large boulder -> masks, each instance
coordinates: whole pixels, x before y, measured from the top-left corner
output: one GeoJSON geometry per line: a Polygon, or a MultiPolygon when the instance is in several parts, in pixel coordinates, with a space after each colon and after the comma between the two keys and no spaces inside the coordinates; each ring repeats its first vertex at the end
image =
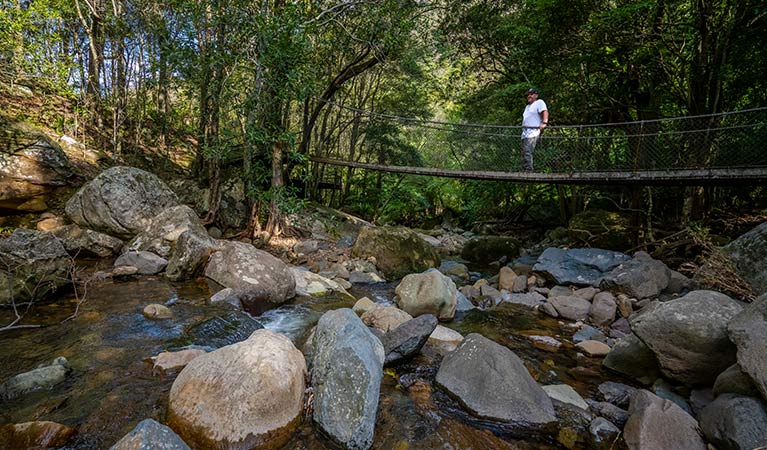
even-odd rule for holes
{"type": "Polygon", "coordinates": [[[660,375],[658,364],[655,354],[635,335],[632,333],[618,340],[601,363],[607,368],[636,380],[646,385],[652,384],[660,375]]]}
{"type": "Polygon", "coordinates": [[[70,163],[66,155],[58,145],[42,133],[20,124],[12,125],[0,118],[0,181],[0,210],[31,211],[39,211],[47,209],[46,198],[54,189],[66,185],[73,173],[70,163]]]}
{"type": "Polygon", "coordinates": [[[662,262],[654,259],[645,252],[636,252],[634,258],[621,264],[613,269],[610,273],[605,276],[600,285],[604,289],[624,293],[631,297],[639,299],[656,297],[667,287],[671,278],[671,270],[662,262]]]}
{"type": "Polygon", "coordinates": [[[499,260],[504,256],[510,259],[516,258],[519,254],[520,248],[520,243],[517,239],[506,236],[477,236],[466,242],[461,252],[461,258],[470,261],[482,263],[487,263],[499,260]]]}
{"type": "Polygon", "coordinates": [[[75,224],[72,224],[54,229],[52,233],[61,240],[67,252],[74,256],[81,255],[94,255],[102,258],[106,258],[120,253],[124,243],[121,239],[91,230],[82,228],[75,224]]]}
{"type": "Polygon", "coordinates": [[[735,362],[735,346],[729,339],[727,333],[727,324],[743,309],[740,303],[723,294],[713,291],[693,291],[683,297],[667,302],[648,305],[641,313],[633,315],[630,321],[631,330],[656,354],[662,372],[668,377],[689,385],[711,385],[719,374],[735,362]]]}
{"type": "Polygon", "coordinates": [[[164,210],[150,220],[145,230],[135,236],[127,245],[127,250],[138,251],[150,251],[166,259],[171,255],[174,245],[181,235],[187,232],[191,232],[200,236],[208,236],[207,231],[202,225],[196,213],[186,205],[177,205],[164,210]]]}
{"type": "Polygon", "coordinates": [[[213,254],[210,258],[205,270],[205,276],[228,288],[232,288],[246,310],[252,314],[259,314],[274,307],[278,306],[294,296],[296,284],[292,273],[285,263],[268,253],[243,242],[229,241],[223,243],[223,249],[213,254]]]}
{"type": "Polygon", "coordinates": [[[706,450],[707,446],[698,432],[698,424],[695,419],[670,400],[663,399],[645,390],[640,390],[631,396],[629,411],[630,416],[624,428],[624,438],[630,450],[706,450]]]}
{"type": "Polygon", "coordinates": [[[700,412],[700,427],[706,438],[720,450],[749,450],[767,447],[767,407],[761,399],[730,394],[725,394],[718,397],[700,412]]]}
{"type": "Polygon", "coordinates": [[[168,407],[168,425],[195,448],[223,448],[235,450],[279,448],[289,440],[300,422],[303,409],[306,369],[304,357],[285,336],[266,330],[258,330],[248,339],[195,358],[183,369],[174,382],[170,392],[168,407]]]}
{"type": "Polygon", "coordinates": [[[363,226],[351,251],[352,257],[361,258],[374,257],[376,266],[382,271],[386,278],[393,279],[402,277],[409,273],[420,272],[430,268],[439,267],[440,259],[435,249],[421,238],[414,231],[404,228],[363,226]]]}
{"type": "Polygon", "coordinates": [[[190,450],[189,446],[175,433],[169,428],[152,419],[145,419],[138,424],[132,431],[127,434],[111,447],[109,450],[152,450],[156,449],[169,450],[190,450]]]}
{"type": "Polygon", "coordinates": [[[366,450],[372,445],[383,370],[384,349],[380,341],[361,321],[351,309],[344,308],[325,313],[319,320],[313,339],[313,370],[312,383],[314,391],[314,421],[325,434],[342,447],[349,450],[366,450]]]}
{"type": "Polygon", "coordinates": [[[118,166],[106,170],[84,186],[70,198],[66,205],[66,213],[72,221],[81,226],[121,237],[130,237],[147,229],[154,218],[169,208],[178,205],[177,196],[157,176],[137,168],[118,166]]]}
{"type": "Polygon", "coordinates": [[[507,348],[490,340],[479,334],[474,333],[467,336],[456,350],[446,355],[441,364],[435,380],[437,384],[443,388],[473,414],[481,418],[508,422],[518,427],[538,429],[546,428],[557,421],[553,405],[547,394],[532,378],[519,357],[507,348]]]}
{"type": "Polygon", "coordinates": [[[435,269],[430,269],[425,272],[417,274],[410,274],[404,277],[395,289],[397,305],[403,310],[414,317],[424,314],[432,314],[441,320],[451,320],[455,314],[457,303],[457,290],[455,284],[451,279],[435,269]]]}
{"type": "Polygon", "coordinates": [[[10,236],[0,241],[0,305],[8,304],[11,300],[19,301],[40,298],[55,290],[59,287],[69,283],[71,260],[60,240],[49,233],[23,229],[16,229],[10,236]]]}
{"type": "Polygon", "coordinates": [[[746,307],[728,323],[728,333],[730,338],[735,344],[737,348],[737,361],[743,371],[751,377],[764,398],[767,399],[767,295],[763,295],[754,302],[746,307]]]}
{"type": "Polygon", "coordinates": [[[560,285],[574,284],[584,286],[597,285],[603,276],[619,265],[631,259],[628,255],[608,250],[584,248],[566,250],[552,247],[546,249],[539,257],[532,270],[543,277],[560,285]]]}
{"type": "Polygon", "coordinates": [[[175,281],[184,280],[193,278],[196,274],[207,262],[211,254],[223,248],[223,241],[218,241],[212,238],[205,232],[201,232],[191,229],[182,233],[175,242],[169,258],[166,270],[166,277],[175,281]]]}
{"type": "Polygon", "coordinates": [[[764,269],[767,264],[767,221],[758,226],[741,236],[722,248],[722,249],[731,259],[739,275],[751,285],[756,294],[767,293],[767,270],[764,269]]]}

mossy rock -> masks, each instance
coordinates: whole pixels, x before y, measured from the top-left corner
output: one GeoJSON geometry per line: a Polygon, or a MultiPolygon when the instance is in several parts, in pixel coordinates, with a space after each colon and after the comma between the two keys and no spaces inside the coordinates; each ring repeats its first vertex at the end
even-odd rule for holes
{"type": "Polygon", "coordinates": [[[630,219],[627,215],[616,212],[612,212],[601,210],[588,210],[575,215],[571,218],[568,229],[568,236],[576,245],[618,251],[624,251],[632,247],[632,235],[630,225],[630,219]]]}
{"type": "Polygon", "coordinates": [[[421,238],[413,231],[406,228],[386,226],[382,227],[364,226],[361,230],[352,249],[352,256],[358,258],[374,257],[376,266],[384,275],[388,279],[397,279],[411,273],[420,273],[427,269],[439,266],[440,259],[435,249],[421,238]]]}
{"type": "Polygon", "coordinates": [[[512,258],[519,256],[520,248],[520,243],[517,239],[507,236],[479,236],[471,239],[464,246],[461,253],[461,258],[471,261],[481,263],[487,263],[499,260],[503,257],[512,258]]]}

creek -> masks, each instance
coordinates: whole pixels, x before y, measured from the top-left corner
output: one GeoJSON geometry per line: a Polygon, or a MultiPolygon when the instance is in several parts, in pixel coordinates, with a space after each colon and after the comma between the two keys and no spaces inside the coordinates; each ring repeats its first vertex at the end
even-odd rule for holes
{"type": "MultiPolygon", "coordinates": [[[[152,374],[152,366],[145,360],[161,352],[190,344],[211,345],[189,337],[190,326],[232,312],[228,305],[212,305],[207,301],[215,291],[202,279],[174,284],[161,277],[129,281],[103,281],[89,286],[86,300],[75,319],[60,323],[74,312],[76,299],[64,297],[55,303],[35,306],[24,322],[42,324],[43,328],[16,330],[0,334],[0,381],[48,362],[59,356],[67,358],[73,370],[66,380],[50,389],[33,392],[11,401],[0,402],[0,425],[38,420],[50,420],[75,428],[77,433],[66,449],[107,449],[144,418],[153,418],[163,423],[173,377],[163,379],[152,374]],[[165,303],[174,313],[174,319],[160,321],[147,320],[142,314],[143,307],[151,303],[165,303]]],[[[433,384],[440,357],[427,353],[397,367],[384,369],[373,449],[401,450],[432,449],[563,449],[554,435],[532,436],[506,429],[503,425],[474,418],[433,384]]],[[[523,306],[502,304],[493,310],[466,312],[444,325],[466,335],[475,331],[510,348],[520,357],[539,384],[570,384],[585,398],[592,398],[599,383],[614,376],[603,371],[599,360],[578,356],[570,340],[575,329],[523,306]],[[554,352],[533,347],[529,335],[553,336],[563,345],[554,352]]],[[[300,298],[256,318],[268,329],[286,334],[300,350],[310,330],[325,311],[353,305],[347,300],[328,296],[321,298],[300,298]]],[[[306,419],[286,449],[321,450],[334,448],[306,419]]],[[[396,283],[382,283],[370,285],[355,285],[351,292],[357,299],[366,296],[381,304],[391,304],[396,283]]]]}

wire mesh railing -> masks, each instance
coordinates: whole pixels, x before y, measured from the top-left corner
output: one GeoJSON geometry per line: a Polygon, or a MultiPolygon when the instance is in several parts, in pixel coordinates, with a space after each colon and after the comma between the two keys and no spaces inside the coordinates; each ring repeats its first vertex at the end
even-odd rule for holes
{"type": "MultiPolygon", "coordinates": [[[[767,107],[725,113],[631,122],[585,125],[550,125],[539,138],[534,153],[534,171],[544,173],[611,172],[767,167],[767,107]]],[[[334,114],[345,116],[338,123],[356,122],[358,126],[342,128],[360,130],[357,136],[347,138],[341,130],[333,138],[333,144],[319,146],[324,151],[314,156],[391,166],[407,166],[449,170],[515,172],[522,170],[521,142],[522,127],[453,123],[392,116],[330,104],[334,114]],[[356,151],[348,152],[352,139],[356,151]]]]}

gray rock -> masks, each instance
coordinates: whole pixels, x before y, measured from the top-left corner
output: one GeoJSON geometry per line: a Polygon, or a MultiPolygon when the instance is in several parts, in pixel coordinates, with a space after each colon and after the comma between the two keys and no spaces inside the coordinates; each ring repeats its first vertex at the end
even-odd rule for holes
{"type": "Polygon", "coordinates": [[[705,437],[721,450],[749,450],[767,447],[767,406],[758,398],[741,396],[733,394],[723,394],[718,397],[700,413],[700,427],[705,437]]]}
{"type": "Polygon", "coordinates": [[[629,413],[625,410],[608,402],[592,402],[590,404],[591,409],[597,414],[607,419],[612,423],[622,429],[629,418],[629,413]]]}
{"type": "Polygon", "coordinates": [[[740,367],[737,363],[724,370],[716,379],[712,390],[715,397],[727,393],[737,394],[745,396],[759,396],[760,394],[753,381],[740,367]]]}
{"type": "Polygon", "coordinates": [[[598,418],[594,419],[589,426],[589,432],[592,445],[597,449],[607,449],[612,447],[616,443],[621,431],[616,426],[606,419],[599,416],[598,418]]]}
{"type": "Polygon", "coordinates": [[[731,242],[722,249],[732,260],[739,275],[750,284],[756,293],[762,293],[767,292],[767,271],[764,269],[767,264],[767,222],[764,222],[748,232],[731,242]]]}
{"type": "Polygon", "coordinates": [[[406,275],[395,289],[397,306],[414,317],[424,314],[433,314],[441,320],[451,320],[455,314],[457,301],[456,297],[457,291],[455,284],[451,279],[435,269],[429,269],[422,273],[406,275]]]}
{"type": "Polygon", "coordinates": [[[349,283],[357,283],[366,284],[383,282],[386,281],[376,273],[372,272],[352,271],[349,275],[349,283]]]}
{"type": "Polygon", "coordinates": [[[300,241],[293,247],[293,251],[298,254],[309,254],[317,252],[320,248],[320,241],[313,239],[309,239],[311,240],[300,241]]]}
{"type": "Polygon", "coordinates": [[[15,301],[42,298],[59,287],[69,283],[70,258],[60,240],[49,233],[22,229],[17,229],[8,237],[0,240],[0,305],[9,303],[12,297],[15,301]]]}
{"type": "Polygon", "coordinates": [[[509,349],[475,333],[467,336],[457,350],[446,355],[436,376],[436,383],[458,399],[463,406],[477,417],[509,422],[518,426],[536,428],[546,427],[556,422],[555,412],[550,399],[531,377],[521,360],[509,349]]]}
{"type": "Polygon", "coordinates": [[[686,276],[676,271],[672,270],[668,285],[664,291],[664,293],[673,294],[683,294],[690,290],[693,281],[686,276]]]}
{"type": "Polygon", "coordinates": [[[435,249],[417,235],[414,231],[404,228],[362,226],[351,252],[352,256],[356,258],[363,258],[374,257],[378,268],[387,278],[394,279],[399,278],[411,273],[416,273],[439,266],[440,260],[435,249]]]}
{"type": "Polygon", "coordinates": [[[24,212],[44,210],[46,197],[59,187],[65,186],[73,174],[72,167],[64,151],[43,133],[21,125],[11,125],[0,118],[0,181],[0,209],[14,210],[24,212]]]}
{"type": "Polygon", "coordinates": [[[693,414],[692,409],[685,398],[675,392],[673,387],[666,381],[662,379],[658,379],[652,385],[651,389],[654,394],[661,398],[669,400],[676,404],[686,412],[692,416],[693,414]]]}
{"type": "Polygon", "coordinates": [[[530,307],[534,307],[542,304],[546,302],[546,297],[536,292],[526,293],[509,293],[502,290],[502,301],[514,304],[518,304],[530,307]]]}
{"type": "Polygon", "coordinates": [[[103,258],[109,257],[118,254],[125,243],[121,239],[91,230],[84,229],[74,224],[70,224],[56,229],[51,232],[64,243],[63,244],[69,254],[82,256],[87,255],[94,255],[103,258]]]}
{"type": "Polygon", "coordinates": [[[476,309],[476,306],[472,304],[470,300],[458,289],[456,292],[456,312],[465,312],[471,310],[476,309]]]}
{"type": "Polygon", "coordinates": [[[765,399],[767,399],[767,295],[763,295],[747,307],[732,319],[728,326],[728,333],[730,338],[735,344],[737,348],[737,361],[743,371],[750,376],[765,399]]]}
{"type": "Polygon", "coordinates": [[[621,333],[624,335],[632,334],[629,322],[625,318],[621,318],[612,323],[610,327],[611,331],[616,331],[621,333]]]}
{"type": "Polygon", "coordinates": [[[111,447],[110,450],[190,450],[189,446],[174,432],[170,428],[151,419],[145,419],[138,424],[132,431],[127,434],[111,447]]]}
{"type": "Polygon", "coordinates": [[[293,275],[285,263],[266,252],[257,249],[251,245],[240,242],[226,241],[223,245],[223,250],[214,253],[210,258],[205,270],[205,276],[226,287],[234,289],[244,308],[252,314],[260,314],[267,310],[280,305],[295,295],[296,283],[293,275]]]}
{"type": "Polygon", "coordinates": [[[161,320],[170,319],[174,316],[171,310],[166,306],[159,304],[151,304],[146,306],[143,310],[143,315],[147,318],[153,320],[161,320]]]}
{"type": "Polygon", "coordinates": [[[90,182],[83,186],[66,204],[66,213],[73,222],[83,227],[122,237],[129,237],[146,229],[152,219],[167,209],[178,204],[177,196],[155,175],[136,168],[118,166],[107,169],[90,182]]]}
{"type": "Polygon", "coordinates": [[[515,279],[512,288],[512,293],[521,293],[527,290],[527,275],[518,275],[515,279]]]}
{"type": "Polygon", "coordinates": [[[727,336],[727,324],[742,308],[741,304],[725,295],[714,291],[693,291],[683,297],[664,303],[649,305],[639,313],[632,316],[630,323],[632,331],[655,353],[662,371],[667,377],[689,385],[709,385],[713,383],[717,375],[735,362],[735,347],[727,336]]]}
{"type": "Polygon", "coordinates": [[[116,259],[114,263],[114,267],[131,266],[138,268],[138,273],[144,275],[151,275],[161,272],[168,264],[167,260],[148,251],[128,251],[116,259]]]}
{"type": "Polygon", "coordinates": [[[452,279],[456,283],[468,281],[469,277],[469,272],[467,266],[463,264],[453,261],[443,260],[440,265],[438,270],[444,274],[452,279]]]}
{"type": "Polygon", "coordinates": [[[699,417],[701,411],[709,404],[714,400],[715,396],[711,389],[695,389],[690,392],[689,404],[695,418],[699,417]]]}
{"type": "Polygon", "coordinates": [[[601,383],[598,387],[598,392],[603,400],[619,407],[623,407],[628,406],[632,395],[636,393],[637,389],[627,385],[616,382],[609,381],[601,383]]]}
{"type": "Polygon", "coordinates": [[[663,263],[652,258],[644,252],[637,252],[634,258],[619,265],[606,275],[600,284],[600,288],[617,292],[621,292],[633,297],[640,299],[658,296],[668,285],[671,275],[670,269],[663,263]]]}
{"type": "Polygon", "coordinates": [[[540,306],[540,311],[544,312],[546,314],[552,317],[557,318],[559,317],[559,312],[558,314],[557,310],[553,304],[549,302],[546,302],[540,306]]]}
{"type": "Polygon", "coordinates": [[[0,399],[11,400],[19,397],[33,391],[41,389],[49,389],[65,380],[70,370],[69,364],[65,358],[59,357],[54,360],[50,365],[39,367],[30,371],[15,375],[0,385],[0,399]]]}
{"type": "Polygon", "coordinates": [[[480,286],[480,296],[490,298],[494,305],[498,305],[502,301],[503,297],[502,293],[488,284],[480,286]]]}
{"type": "Polygon", "coordinates": [[[588,316],[591,306],[590,302],[579,297],[571,296],[562,296],[560,297],[550,298],[549,301],[557,311],[559,315],[570,320],[579,321],[585,320],[588,316]]]}
{"type": "Polygon", "coordinates": [[[313,421],[336,443],[349,450],[366,450],[372,445],[384,357],[384,349],[378,338],[374,336],[350,308],[326,312],[319,321],[313,340],[314,367],[312,381],[315,396],[313,421]]]}
{"type": "Polygon", "coordinates": [[[212,253],[223,248],[222,242],[214,240],[207,234],[192,230],[187,230],[179,236],[174,245],[166,269],[166,277],[172,280],[177,281],[185,280],[193,278],[201,269],[208,260],[212,253]]]}
{"type": "Polygon", "coordinates": [[[185,205],[177,205],[164,210],[150,220],[145,229],[134,237],[127,245],[127,250],[138,251],[148,251],[156,254],[164,258],[169,258],[176,242],[184,233],[191,232],[199,237],[212,241],[193,209],[185,205]]]}
{"type": "Polygon", "coordinates": [[[594,287],[590,286],[589,286],[575,290],[572,294],[574,296],[579,297],[591,302],[594,298],[600,291],[594,287]]]}
{"type": "Polygon", "coordinates": [[[395,364],[411,357],[418,353],[438,324],[437,318],[433,315],[429,314],[425,314],[417,317],[402,324],[384,335],[382,342],[384,348],[385,356],[384,365],[390,365],[395,364]]]}
{"type": "Polygon", "coordinates": [[[706,445],[698,431],[698,425],[696,420],[672,402],[658,397],[648,391],[641,390],[632,395],[629,411],[630,417],[624,429],[624,439],[630,450],[707,450],[706,445]]]}
{"type": "Polygon", "coordinates": [[[597,285],[602,277],[620,264],[630,260],[629,256],[622,253],[606,250],[582,248],[565,250],[551,247],[545,250],[533,267],[533,271],[558,284],[572,284],[584,286],[597,285]]]}
{"type": "Polygon", "coordinates": [[[573,342],[577,343],[589,340],[595,340],[603,343],[607,341],[607,337],[599,330],[593,327],[586,325],[584,325],[580,330],[573,335],[573,342]]]}
{"type": "Polygon", "coordinates": [[[236,299],[236,296],[234,290],[230,288],[224,288],[216,293],[208,299],[212,303],[229,302],[233,297],[237,300],[235,306],[239,306],[239,299],[236,299]]]}
{"type": "Polygon", "coordinates": [[[565,286],[560,286],[558,285],[553,287],[549,290],[548,297],[549,298],[564,296],[573,296],[574,290],[569,287],[565,286]]]}
{"type": "Polygon", "coordinates": [[[643,384],[648,385],[660,376],[657,360],[654,353],[638,338],[634,334],[630,334],[618,340],[607,355],[602,362],[604,366],[616,372],[620,373],[638,381],[643,384]]]}
{"type": "Polygon", "coordinates": [[[571,405],[584,410],[588,410],[589,406],[577,392],[570,386],[566,384],[559,384],[557,385],[550,385],[542,386],[542,388],[552,400],[554,400],[571,405]]]}
{"type": "Polygon", "coordinates": [[[592,323],[598,326],[608,326],[615,320],[617,304],[613,295],[608,292],[600,292],[594,296],[589,312],[589,316],[592,323]]]}

